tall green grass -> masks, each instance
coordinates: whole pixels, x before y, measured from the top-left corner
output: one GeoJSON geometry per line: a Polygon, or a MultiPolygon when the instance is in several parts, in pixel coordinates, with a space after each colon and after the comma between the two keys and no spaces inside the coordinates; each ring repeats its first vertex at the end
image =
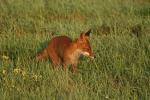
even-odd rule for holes
{"type": "Polygon", "coordinates": [[[146,100],[150,99],[150,2],[146,0],[85,0],[87,1],[79,0],[74,1],[72,0],[2,0],[0,2],[0,94],[1,100],[33,99],[38,100],[45,99],[52,100],[50,99],[63,100],[89,100],[93,99],[95,100],[99,99],[120,100],[146,100]],[[57,69],[53,69],[50,61],[47,61],[36,63],[34,59],[36,53],[44,48],[52,37],[59,35],[66,35],[73,38],[78,37],[80,32],[89,30],[87,29],[91,28],[92,32],[90,41],[94,52],[96,55],[96,60],[91,60],[85,57],[81,58],[78,68],[79,72],[77,74],[73,74],[69,67],[67,71],[63,71],[61,67],[57,69]],[[142,29],[140,33],[140,37],[138,37],[131,32],[131,28],[136,25],[140,25],[142,29]],[[107,35],[103,34],[100,29],[102,25],[109,26],[110,30],[107,35]]]}

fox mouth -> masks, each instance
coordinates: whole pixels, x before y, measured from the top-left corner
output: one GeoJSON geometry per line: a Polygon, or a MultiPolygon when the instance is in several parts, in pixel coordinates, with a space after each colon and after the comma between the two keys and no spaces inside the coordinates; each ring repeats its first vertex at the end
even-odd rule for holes
{"type": "Polygon", "coordinates": [[[90,56],[91,60],[92,59],[96,58],[94,56],[90,56]]]}
{"type": "Polygon", "coordinates": [[[91,55],[87,52],[83,52],[83,55],[85,56],[89,56],[91,55]]]}
{"type": "Polygon", "coordinates": [[[83,52],[83,55],[88,57],[92,59],[96,58],[94,57],[96,56],[89,55],[91,54],[87,52],[83,52]]]}

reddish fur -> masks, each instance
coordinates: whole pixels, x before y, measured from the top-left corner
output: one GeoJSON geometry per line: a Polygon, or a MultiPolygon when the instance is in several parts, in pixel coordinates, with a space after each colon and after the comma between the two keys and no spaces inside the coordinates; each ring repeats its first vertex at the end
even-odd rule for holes
{"type": "Polygon", "coordinates": [[[38,54],[36,58],[37,58],[38,61],[44,59],[49,58],[51,59],[53,64],[56,65],[63,65],[64,67],[65,70],[67,65],[72,65],[73,67],[73,69],[74,73],[77,69],[78,60],[81,54],[85,54],[85,52],[87,52],[90,54],[86,56],[93,57],[94,57],[94,56],[91,49],[90,45],[89,40],[88,41],[90,31],[89,31],[85,33],[81,33],[79,38],[75,39],[74,41],[70,38],[66,36],[58,36],[51,39],[48,44],[48,47],[43,50],[43,51],[38,54]]]}

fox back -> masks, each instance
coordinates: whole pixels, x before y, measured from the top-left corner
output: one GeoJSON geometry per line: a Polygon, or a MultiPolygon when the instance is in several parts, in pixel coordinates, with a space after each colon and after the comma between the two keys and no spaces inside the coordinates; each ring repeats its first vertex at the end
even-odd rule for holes
{"type": "Polygon", "coordinates": [[[42,50],[42,51],[38,53],[36,57],[37,61],[43,60],[44,59],[48,59],[46,58],[50,57],[51,52],[52,53],[56,53],[58,57],[59,56],[62,60],[63,58],[63,54],[66,47],[70,45],[71,42],[72,44],[72,39],[66,36],[58,36],[53,38],[48,42],[48,46],[42,50]]]}

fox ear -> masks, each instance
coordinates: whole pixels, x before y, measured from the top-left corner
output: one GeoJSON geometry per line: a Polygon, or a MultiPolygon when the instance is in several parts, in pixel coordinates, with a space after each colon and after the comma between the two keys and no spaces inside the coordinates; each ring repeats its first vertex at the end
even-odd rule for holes
{"type": "Polygon", "coordinates": [[[89,29],[85,34],[84,32],[80,33],[80,39],[82,39],[82,40],[89,37],[91,32],[91,29],[89,29]]]}
{"type": "Polygon", "coordinates": [[[84,35],[86,35],[82,32],[80,35],[80,39],[84,39],[84,35]]]}
{"type": "Polygon", "coordinates": [[[91,32],[91,29],[90,29],[85,33],[86,34],[84,35],[89,37],[91,32]]]}

